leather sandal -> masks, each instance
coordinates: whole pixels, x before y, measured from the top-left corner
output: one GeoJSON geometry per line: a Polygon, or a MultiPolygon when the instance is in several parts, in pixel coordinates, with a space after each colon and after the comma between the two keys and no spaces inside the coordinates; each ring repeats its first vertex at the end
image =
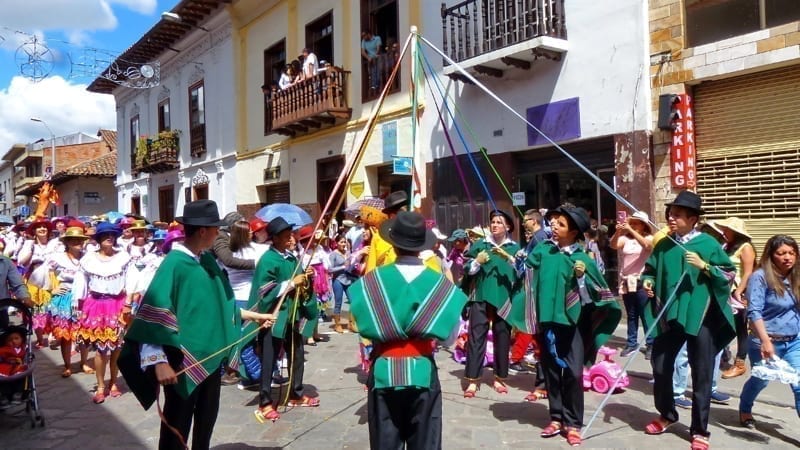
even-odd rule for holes
{"type": "Polygon", "coordinates": [[[566,427],[566,439],[568,444],[573,447],[580,446],[582,442],[582,438],[581,436],[580,429],[576,427],[566,427]]]}
{"type": "Polygon", "coordinates": [[[529,393],[524,399],[525,401],[530,402],[535,402],[539,400],[548,399],[548,393],[546,389],[536,389],[529,393]]]}
{"type": "Polygon", "coordinates": [[[540,436],[544,438],[547,438],[559,435],[562,433],[562,426],[561,422],[552,421],[541,431],[540,436]]]}
{"type": "Polygon", "coordinates": [[[287,406],[292,407],[317,407],[321,404],[319,398],[315,397],[311,397],[304,395],[297,399],[289,399],[287,406]]]}
{"type": "Polygon", "coordinates": [[[743,428],[754,429],[756,428],[756,422],[751,414],[747,414],[741,413],[739,414],[740,424],[743,428]]]}
{"type": "Polygon", "coordinates": [[[708,450],[710,447],[709,439],[705,436],[698,434],[692,435],[691,450],[708,450]]]}
{"type": "Polygon", "coordinates": [[[477,392],[480,388],[480,386],[476,384],[475,385],[474,389],[470,389],[469,386],[465,389],[463,394],[464,398],[473,398],[475,397],[477,392]]]}
{"type": "Polygon", "coordinates": [[[508,389],[504,382],[496,378],[493,385],[494,391],[500,394],[506,394],[508,393],[508,389]]]}
{"type": "Polygon", "coordinates": [[[277,410],[269,404],[254,411],[255,418],[258,422],[263,424],[267,421],[272,421],[273,423],[281,417],[277,410]]]}
{"type": "Polygon", "coordinates": [[[664,418],[660,416],[654,420],[645,427],[645,433],[649,435],[659,435],[664,433],[675,422],[671,422],[664,418]]]}

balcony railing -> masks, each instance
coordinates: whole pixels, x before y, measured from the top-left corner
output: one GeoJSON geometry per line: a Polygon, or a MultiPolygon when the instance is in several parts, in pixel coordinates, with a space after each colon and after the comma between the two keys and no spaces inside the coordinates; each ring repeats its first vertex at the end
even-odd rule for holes
{"type": "Polygon", "coordinates": [[[284,90],[276,91],[269,100],[272,108],[272,132],[284,135],[295,136],[301,134],[305,134],[349,120],[352,114],[352,109],[347,106],[347,83],[350,72],[334,67],[329,67],[312,77],[295,84],[284,90]]]}
{"type": "Polygon", "coordinates": [[[169,137],[161,137],[157,139],[146,141],[146,146],[141,149],[137,149],[136,160],[133,168],[135,172],[160,173],[176,169],[180,166],[179,155],[179,141],[177,135],[169,137]]]}
{"type": "MultiPolygon", "coordinates": [[[[496,59],[504,59],[504,64],[524,68],[529,59],[526,55],[541,56],[558,59],[558,55],[549,54],[565,52],[566,31],[564,9],[564,0],[467,0],[449,7],[443,2],[441,8],[444,52],[457,63],[504,49],[512,49],[512,53],[508,55],[501,55],[496,59]],[[543,42],[524,47],[516,45],[538,38],[543,42]],[[552,42],[546,38],[551,38],[558,41],[552,42]],[[523,58],[518,57],[525,54],[523,58]]],[[[491,75],[500,76],[503,74],[489,73],[491,75]]],[[[476,67],[476,71],[481,72],[480,68],[476,67]]]]}

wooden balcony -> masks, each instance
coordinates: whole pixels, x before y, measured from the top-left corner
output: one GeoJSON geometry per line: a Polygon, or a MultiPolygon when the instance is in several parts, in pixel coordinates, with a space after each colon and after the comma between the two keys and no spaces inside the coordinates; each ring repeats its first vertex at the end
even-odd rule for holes
{"type": "Polygon", "coordinates": [[[310,133],[348,121],[352,114],[352,109],[347,106],[347,83],[350,72],[334,67],[329,67],[312,78],[304,80],[284,90],[276,91],[269,100],[272,114],[272,132],[289,136],[295,136],[310,133]]]}
{"type": "Polygon", "coordinates": [[[144,155],[136,155],[136,161],[133,168],[135,172],[160,173],[174,170],[180,167],[179,152],[179,142],[177,137],[173,138],[165,138],[148,141],[147,150],[144,155]]]}
{"type": "MultiPolygon", "coordinates": [[[[516,0],[466,0],[450,7],[442,3],[441,10],[444,53],[473,75],[479,74],[502,78],[506,70],[512,68],[530,70],[533,62],[541,58],[559,61],[568,48],[563,0],[542,0],[521,2],[516,0]]],[[[469,82],[456,68],[445,61],[443,72],[452,78],[469,82]]]]}

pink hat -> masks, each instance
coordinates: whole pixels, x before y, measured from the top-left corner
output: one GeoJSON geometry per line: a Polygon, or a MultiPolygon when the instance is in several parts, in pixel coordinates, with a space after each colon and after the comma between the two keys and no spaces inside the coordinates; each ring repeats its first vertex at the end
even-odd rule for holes
{"type": "Polygon", "coordinates": [[[162,253],[168,253],[171,249],[173,242],[178,241],[182,241],[186,238],[183,230],[179,229],[174,229],[176,230],[169,231],[162,245],[162,253]]]}

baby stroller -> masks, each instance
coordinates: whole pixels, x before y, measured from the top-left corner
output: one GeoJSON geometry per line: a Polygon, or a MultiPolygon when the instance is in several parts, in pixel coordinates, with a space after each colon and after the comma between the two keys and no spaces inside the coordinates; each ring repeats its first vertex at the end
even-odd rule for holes
{"type": "Polygon", "coordinates": [[[0,347],[0,390],[0,395],[5,411],[10,411],[16,404],[24,404],[26,411],[30,416],[31,426],[35,427],[37,423],[43,427],[46,422],[41,412],[36,391],[34,372],[34,354],[32,350],[33,323],[31,310],[20,302],[13,299],[1,299],[0,304],[0,347]],[[11,336],[15,334],[23,339],[17,349],[7,344],[11,336]]]}

